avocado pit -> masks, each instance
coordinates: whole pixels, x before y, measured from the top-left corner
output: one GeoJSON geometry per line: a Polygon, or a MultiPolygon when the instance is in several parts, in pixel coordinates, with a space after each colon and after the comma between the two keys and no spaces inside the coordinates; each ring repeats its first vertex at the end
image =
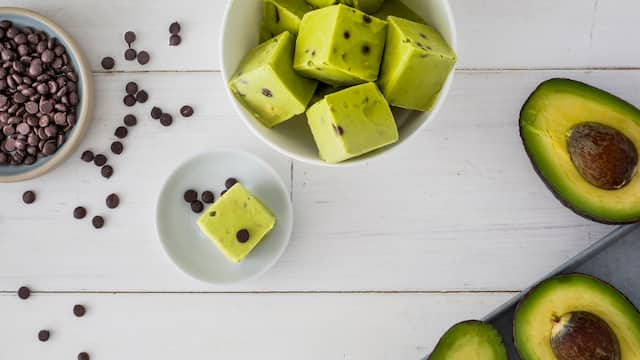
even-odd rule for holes
{"type": "Polygon", "coordinates": [[[553,325],[551,331],[551,347],[554,354],[558,360],[619,360],[621,359],[619,342],[617,336],[606,322],[596,315],[588,312],[580,311],[567,313],[559,317],[555,315],[552,319],[553,325]]]}
{"type": "Polygon", "coordinates": [[[630,182],[635,172],[638,161],[638,155],[637,150],[633,143],[626,135],[611,127],[594,122],[585,122],[577,125],[572,129],[567,141],[568,150],[572,161],[578,171],[587,182],[601,189],[608,190],[620,189],[630,182]]]}

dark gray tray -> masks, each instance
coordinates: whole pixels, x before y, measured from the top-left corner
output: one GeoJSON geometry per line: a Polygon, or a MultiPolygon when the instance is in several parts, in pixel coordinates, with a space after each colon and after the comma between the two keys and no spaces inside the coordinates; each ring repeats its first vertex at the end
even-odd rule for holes
{"type": "MultiPolygon", "coordinates": [[[[557,274],[578,272],[593,275],[611,284],[625,294],[636,306],[640,306],[640,282],[638,278],[640,274],[640,231],[640,225],[632,225],[620,227],[579,254],[546,276],[544,279],[557,274]]],[[[483,319],[497,328],[504,340],[508,353],[509,359],[514,360],[520,359],[513,345],[512,324],[515,308],[520,299],[526,291],[514,297],[483,319]]]]}

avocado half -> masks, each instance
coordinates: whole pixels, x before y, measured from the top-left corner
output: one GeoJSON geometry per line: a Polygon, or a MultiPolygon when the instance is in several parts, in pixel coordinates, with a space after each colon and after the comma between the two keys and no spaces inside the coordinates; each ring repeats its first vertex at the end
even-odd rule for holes
{"type": "Polygon", "coordinates": [[[610,285],[594,277],[582,274],[570,274],[553,277],[542,282],[529,291],[517,307],[514,322],[514,339],[517,350],[523,360],[572,359],[640,359],[640,314],[633,304],[621,293],[610,285]],[[597,351],[605,354],[601,357],[591,357],[583,354],[593,354],[597,351]]]}
{"type": "Polygon", "coordinates": [[[456,324],[452,327],[441,337],[434,350],[428,358],[428,360],[507,360],[507,356],[503,341],[499,334],[492,326],[481,321],[474,320],[470,320],[456,324]]]}
{"type": "Polygon", "coordinates": [[[583,83],[567,79],[551,79],[540,84],[525,103],[521,111],[519,123],[520,133],[525,149],[536,171],[556,197],[565,205],[581,216],[603,223],[620,224],[640,221],[640,180],[637,169],[638,154],[640,147],[640,110],[612,94],[583,83]]]}

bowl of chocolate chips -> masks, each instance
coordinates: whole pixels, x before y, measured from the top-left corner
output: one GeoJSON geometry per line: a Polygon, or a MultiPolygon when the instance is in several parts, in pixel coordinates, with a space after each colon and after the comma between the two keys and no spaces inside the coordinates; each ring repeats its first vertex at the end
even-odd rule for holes
{"type": "Polygon", "coordinates": [[[93,101],[93,85],[90,68],[77,43],[59,26],[43,16],[25,9],[0,7],[0,182],[11,182],[27,180],[44,174],[63,162],[76,148],[86,131],[91,116],[93,101]]]}

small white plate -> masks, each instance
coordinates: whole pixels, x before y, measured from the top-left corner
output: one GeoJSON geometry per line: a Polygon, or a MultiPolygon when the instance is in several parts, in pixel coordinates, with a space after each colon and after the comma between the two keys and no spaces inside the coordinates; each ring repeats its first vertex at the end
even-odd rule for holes
{"type": "Polygon", "coordinates": [[[287,246],[292,231],[293,215],[288,189],[278,174],[264,161],[249,153],[231,150],[219,150],[201,154],[190,159],[175,169],[166,181],[159,196],[156,211],[156,228],[158,236],[167,254],[180,269],[197,279],[216,284],[230,284],[258,276],[270,268],[279,258],[287,246]],[[209,190],[213,191],[217,200],[224,189],[224,181],[230,177],[234,177],[269,208],[277,218],[276,224],[272,230],[241,263],[235,264],[228,260],[211,241],[202,234],[196,222],[199,215],[192,212],[189,205],[183,198],[184,192],[189,189],[195,189],[200,196],[202,191],[209,190]]]}

